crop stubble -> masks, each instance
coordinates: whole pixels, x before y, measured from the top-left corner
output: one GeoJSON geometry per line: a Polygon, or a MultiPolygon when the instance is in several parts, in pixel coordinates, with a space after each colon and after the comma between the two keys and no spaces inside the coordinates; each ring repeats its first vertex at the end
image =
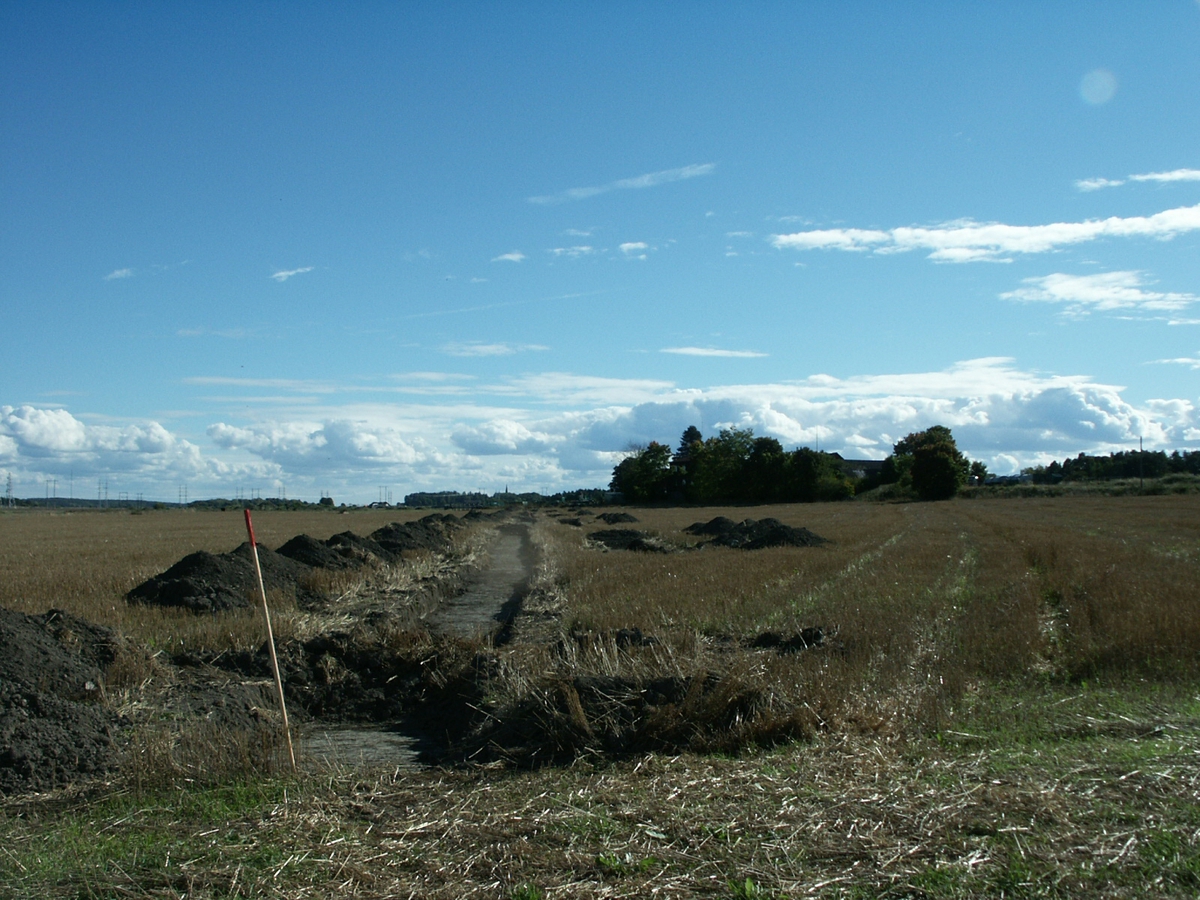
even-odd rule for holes
{"type": "MultiPolygon", "coordinates": [[[[77,874],[120,890],[200,886],[195,896],[312,895],[337,887],[347,895],[504,896],[521,883],[539,884],[552,896],[729,896],[727,881],[745,879],[787,895],[932,896],[1005,895],[1191,896],[1200,885],[1200,855],[1196,667],[1200,652],[1200,506],[1192,496],[892,505],[840,504],[745,510],[635,510],[642,526],[679,545],[694,542],[681,528],[714,515],[776,517],[831,539],[826,547],[743,551],[716,549],[665,555],[602,553],[584,544],[584,532],[542,519],[533,531],[542,556],[526,616],[501,658],[508,681],[493,685],[495,710],[538,695],[570,725],[571,710],[551,686],[604,676],[635,683],[666,674],[687,679],[714,673],[726,682],[764,692],[781,716],[801,710],[808,742],[742,758],[638,754],[614,765],[589,754],[586,720],[572,767],[528,772],[400,773],[372,781],[347,771],[292,786],[292,804],[261,799],[217,842],[180,822],[125,820],[119,796],[90,826],[102,832],[172,834],[193,863],[173,876],[114,847],[127,879],[79,849],[78,872],[54,882],[69,890],[77,874]],[[787,656],[745,649],[745,639],[764,631],[787,632],[822,625],[832,637],[823,648],[787,656]],[[272,836],[297,852],[255,868],[237,847],[272,836]],[[618,646],[621,629],[636,629],[654,641],[618,646]],[[558,652],[547,651],[549,634],[562,637],[558,652]]],[[[34,527],[0,516],[0,604],[37,612],[53,605],[153,640],[169,640],[178,616],[123,609],[122,591],[192,549],[228,550],[232,538],[197,538],[211,523],[162,517],[156,546],[137,517],[114,516],[97,530],[44,518],[34,527]],[[29,569],[30,558],[48,563],[40,577],[29,569]],[[167,535],[178,523],[192,545],[167,535]]],[[[56,817],[90,818],[85,808],[67,801],[64,810],[10,804],[3,820],[15,865],[0,871],[18,880],[56,817]]],[[[302,530],[324,537],[319,528],[283,513],[276,544],[302,530]]],[[[678,703],[678,717],[718,715],[697,697],[678,703]]],[[[332,516],[327,534],[348,527],[332,516]]]]}

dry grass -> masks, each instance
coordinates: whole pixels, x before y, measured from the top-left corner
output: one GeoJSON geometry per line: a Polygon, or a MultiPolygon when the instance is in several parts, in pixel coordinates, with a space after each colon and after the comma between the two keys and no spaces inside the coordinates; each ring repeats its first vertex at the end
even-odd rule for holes
{"type": "MultiPolygon", "coordinates": [[[[1192,897],[1200,886],[1199,781],[1194,760],[1200,741],[1194,722],[1190,729],[1132,741],[1100,734],[1088,741],[999,746],[985,739],[965,746],[837,736],[744,759],[648,755],[614,765],[583,764],[533,772],[403,772],[371,777],[345,772],[299,782],[261,782],[143,797],[28,799],[0,805],[5,851],[0,854],[0,881],[13,897],[53,896],[511,898],[526,884],[550,898],[745,898],[746,878],[760,897],[1192,897]]],[[[1040,708],[1065,721],[1060,698],[1046,698],[1040,708]]]]}
{"type": "MultiPolygon", "coordinates": [[[[93,510],[65,511],[21,510],[0,514],[0,607],[38,614],[54,607],[116,629],[154,651],[214,651],[255,647],[262,641],[261,621],[255,609],[234,610],[203,617],[182,609],[127,605],[123,597],[130,589],[195,551],[228,552],[247,539],[241,510],[222,511],[172,510],[93,510]]],[[[413,521],[427,514],[428,510],[356,510],[351,512],[315,511],[255,512],[254,523],[257,541],[275,549],[297,534],[306,533],[320,541],[345,530],[365,535],[388,523],[413,521]]],[[[319,575],[333,596],[344,596],[347,612],[369,579],[377,591],[398,593],[431,574],[442,563],[426,554],[413,554],[411,565],[388,567],[369,573],[319,575]]],[[[304,633],[311,619],[296,608],[294,598],[271,590],[269,597],[275,629],[280,642],[304,633]]]]}
{"type": "Polygon", "coordinates": [[[891,505],[845,504],[726,510],[636,509],[640,527],[681,548],[697,542],[681,529],[720,513],[734,518],[775,516],[790,524],[809,527],[833,542],[817,548],[779,548],[750,552],[719,547],[669,554],[603,551],[576,528],[544,522],[538,531],[543,557],[540,599],[556,615],[557,633],[500,653],[501,675],[489,685],[489,715],[475,752],[530,764],[594,753],[694,750],[732,751],[830,732],[917,736],[953,726],[972,692],[998,680],[1078,680],[1089,676],[1195,678],[1200,660],[1200,499],[1189,496],[891,505]],[[768,631],[787,636],[816,625],[825,630],[825,647],[793,654],[751,648],[753,637],[768,631]]]}
{"type": "MultiPolygon", "coordinates": [[[[678,544],[694,543],[681,528],[721,513],[736,519],[772,515],[833,540],[830,546],[748,552],[720,549],[666,555],[602,552],[584,545],[582,532],[543,518],[533,527],[540,562],[512,643],[493,650],[486,710],[529,730],[519,737],[545,756],[576,759],[564,767],[391,772],[377,778],[343,770],[294,780],[260,774],[266,748],[233,746],[227,783],[215,787],[199,769],[190,790],[187,754],[174,753],[148,771],[174,770],[173,786],[122,793],[129,785],[0,803],[0,892],[14,896],[361,897],[751,897],[1195,897],[1200,889],[1200,694],[1200,497],[1184,496],[974,501],[911,505],[845,504],[723,510],[635,510],[641,525],[678,544]],[[767,629],[785,634],[814,624],[837,632],[828,647],[787,656],[746,648],[746,640],[767,629]],[[681,687],[673,701],[638,707],[656,679],[681,687]],[[735,756],[647,753],[656,739],[662,745],[738,751],[735,756]],[[655,643],[620,643],[618,630],[637,628],[655,643]],[[746,747],[799,736],[805,740],[750,754],[746,747]]],[[[174,621],[136,622],[144,609],[97,613],[127,590],[138,564],[158,570],[198,546],[170,542],[160,561],[133,563],[141,544],[130,540],[119,557],[79,529],[84,564],[48,566],[78,598],[50,603],[54,581],[22,569],[21,554],[35,547],[50,562],[63,558],[63,545],[43,550],[24,533],[46,523],[0,517],[0,603],[39,612],[54,604],[136,634],[166,635],[174,621]]],[[[316,536],[375,528],[338,519],[325,531],[282,513],[283,526],[268,544],[306,530],[316,536]]],[[[227,550],[241,539],[237,531],[206,549],[227,550]]],[[[124,681],[137,683],[140,660],[130,657],[124,681]]]]}

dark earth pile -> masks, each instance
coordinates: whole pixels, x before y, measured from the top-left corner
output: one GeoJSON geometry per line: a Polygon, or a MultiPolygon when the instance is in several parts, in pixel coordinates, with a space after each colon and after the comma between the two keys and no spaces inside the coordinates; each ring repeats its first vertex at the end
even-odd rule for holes
{"type": "MultiPolygon", "coordinates": [[[[449,548],[452,535],[462,525],[454,515],[431,514],[415,522],[388,524],[364,538],[347,531],[322,542],[305,534],[292,538],[276,552],[259,545],[259,557],[265,588],[295,593],[298,602],[313,600],[308,587],[308,577],[314,569],[332,570],[398,562],[406,551],[423,550],[441,552],[449,548]]],[[[258,593],[249,543],[244,543],[235,550],[220,555],[201,551],[186,556],[169,569],[132,589],[126,596],[128,602],[136,604],[183,607],[196,612],[209,612],[253,605],[258,593]]]]}
{"type": "Polygon", "coordinates": [[[733,520],[724,516],[718,516],[705,523],[694,523],[682,530],[686,533],[701,536],[714,536],[729,533],[738,529],[738,524],[733,520]]]}
{"type": "MultiPolygon", "coordinates": [[[[134,588],[125,596],[128,602],[137,604],[184,607],[196,612],[206,612],[251,606],[258,591],[249,542],[245,542],[233,551],[220,555],[201,551],[186,556],[166,571],[134,588]]],[[[258,552],[265,587],[269,590],[294,588],[310,567],[260,546],[258,552]]]]}
{"type": "Polygon", "coordinates": [[[748,519],[736,524],[726,517],[717,517],[706,523],[696,523],[683,530],[689,533],[699,535],[713,535],[712,539],[704,544],[751,550],[780,546],[814,547],[829,542],[808,529],[789,526],[773,518],[758,520],[748,519]]]}
{"type": "Polygon", "coordinates": [[[607,524],[612,525],[627,523],[635,523],[639,521],[636,517],[628,513],[621,512],[617,513],[611,512],[607,512],[596,516],[607,524]]]}
{"type": "Polygon", "coordinates": [[[38,617],[0,609],[0,793],[50,789],[108,769],[113,763],[113,732],[119,719],[103,702],[103,670],[114,661],[120,642],[113,632],[54,609],[38,617]]]}
{"type": "Polygon", "coordinates": [[[667,547],[657,539],[644,532],[632,529],[609,529],[592,532],[588,537],[610,549],[617,550],[628,550],[646,552],[670,552],[671,548],[667,547]]]}
{"type": "Polygon", "coordinates": [[[772,649],[783,655],[794,653],[807,649],[825,646],[827,629],[822,626],[809,626],[792,635],[786,635],[776,632],[764,632],[758,635],[750,642],[749,646],[754,649],[772,649]]]}

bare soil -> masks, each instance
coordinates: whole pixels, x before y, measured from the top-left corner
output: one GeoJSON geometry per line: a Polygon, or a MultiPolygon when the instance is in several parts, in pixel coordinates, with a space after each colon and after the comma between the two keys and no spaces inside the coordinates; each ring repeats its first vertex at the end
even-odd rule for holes
{"type": "Polygon", "coordinates": [[[71,782],[82,776],[104,773],[113,763],[114,733],[121,723],[118,716],[103,703],[103,669],[114,660],[119,640],[113,632],[56,610],[37,617],[0,609],[0,794],[22,789],[45,790],[71,782]]]}

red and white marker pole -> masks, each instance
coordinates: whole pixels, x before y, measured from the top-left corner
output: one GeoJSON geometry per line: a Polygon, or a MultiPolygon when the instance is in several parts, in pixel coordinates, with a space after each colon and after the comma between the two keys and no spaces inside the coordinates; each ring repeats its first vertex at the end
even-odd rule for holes
{"type": "Polygon", "coordinates": [[[287,714],[284,694],[265,590],[252,522],[250,509],[244,509],[245,521],[253,558],[254,566],[261,597],[269,649],[288,748],[292,771],[296,771],[297,767],[287,714]]]}

